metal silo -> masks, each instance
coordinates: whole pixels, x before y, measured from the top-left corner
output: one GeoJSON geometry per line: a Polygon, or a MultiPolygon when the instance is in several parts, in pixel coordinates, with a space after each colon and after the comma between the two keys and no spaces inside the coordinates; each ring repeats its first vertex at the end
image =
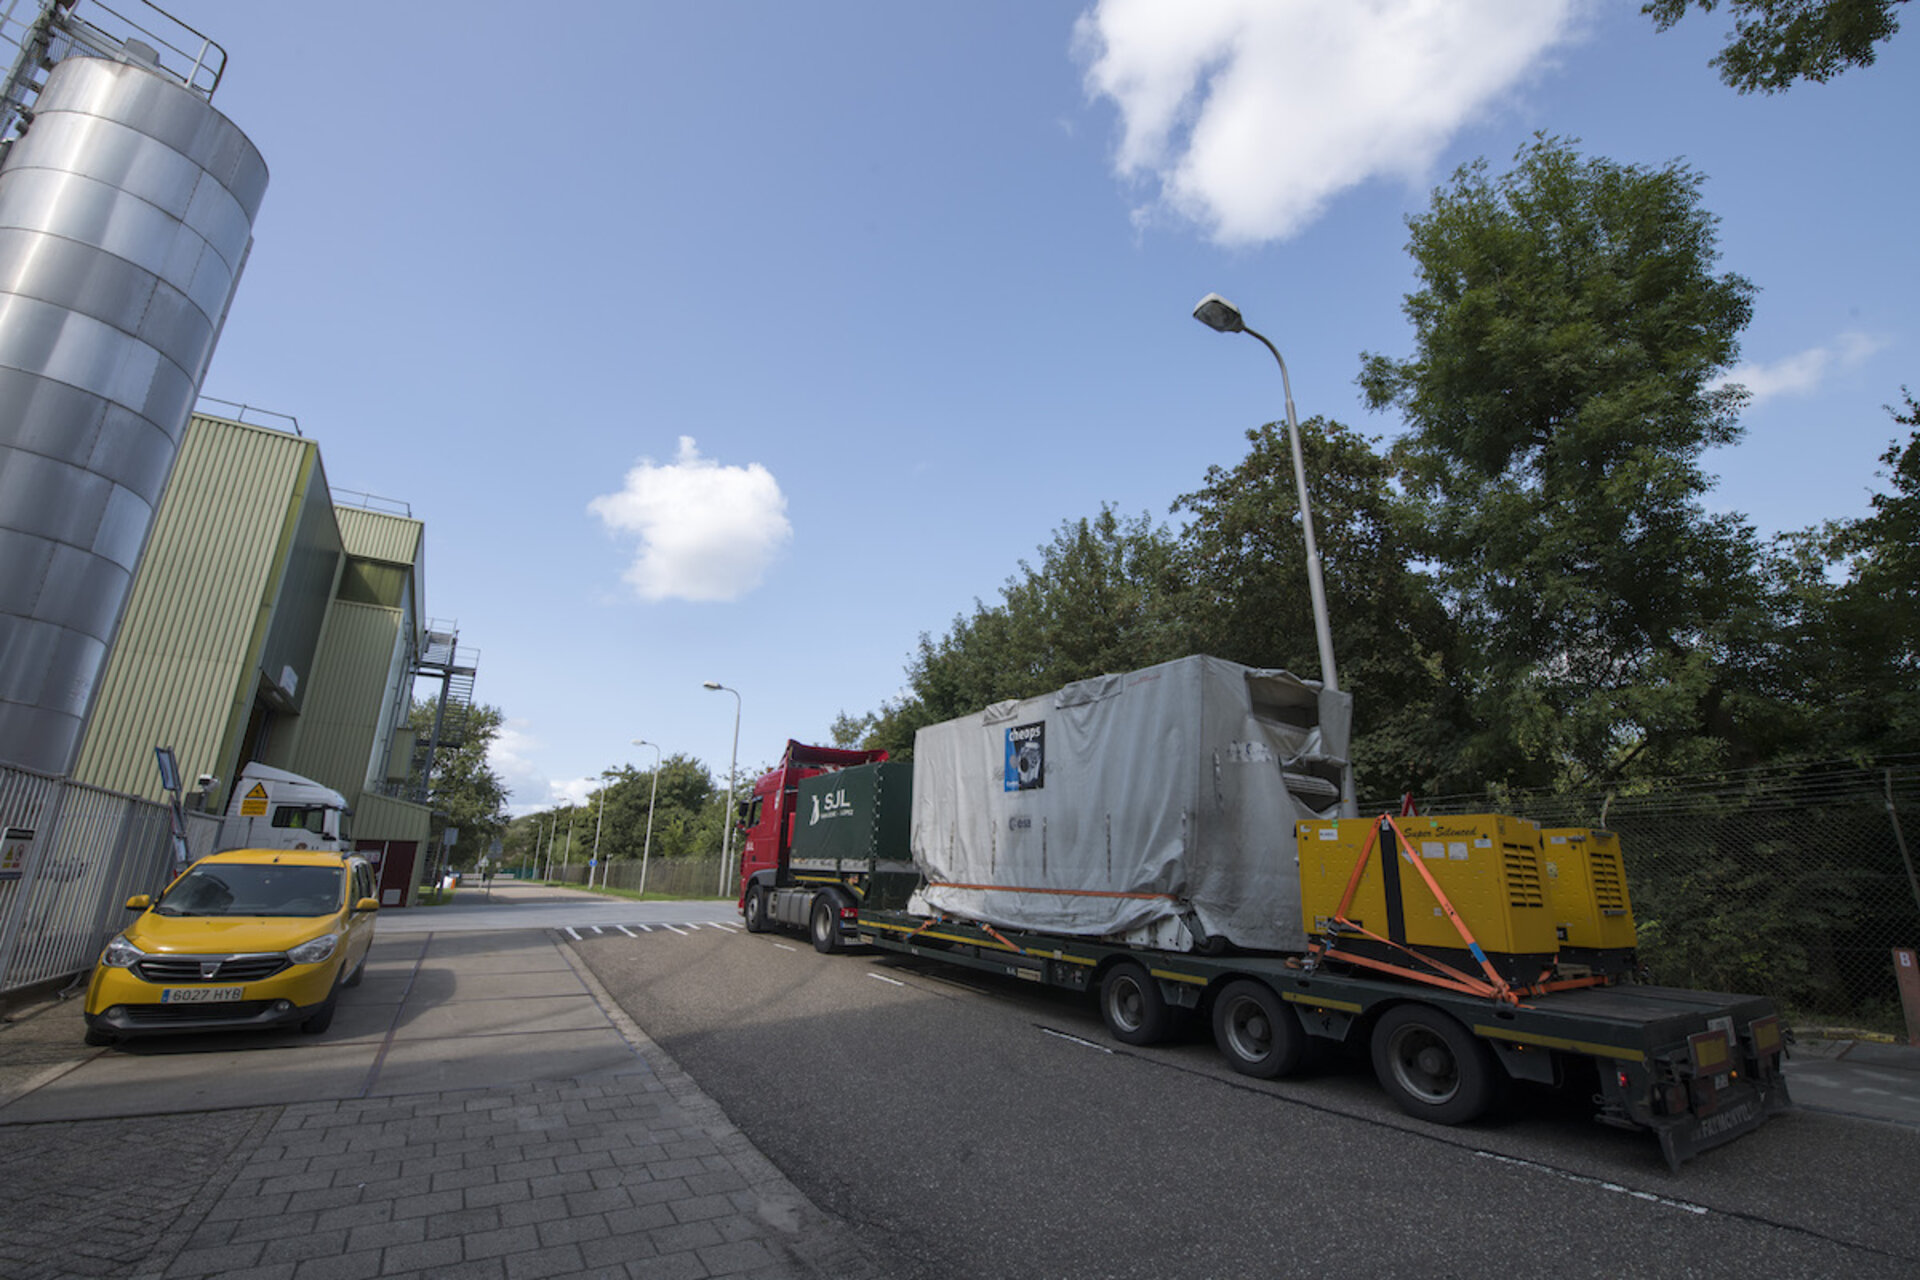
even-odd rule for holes
{"type": "MultiPolygon", "coordinates": [[[[91,49],[118,57],[83,56],[84,34],[54,33],[72,53],[55,61],[20,117],[29,121],[0,162],[0,760],[54,775],[70,770],[149,529],[249,248],[252,224],[267,182],[266,164],[247,138],[208,103],[194,70],[178,77],[162,69],[152,47],[134,40],[94,42],[91,49]]],[[[15,72],[37,78],[39,67],[24,55],[15,72]]],[[[72,18],[48,7],[57,27],[72,18]]]]}

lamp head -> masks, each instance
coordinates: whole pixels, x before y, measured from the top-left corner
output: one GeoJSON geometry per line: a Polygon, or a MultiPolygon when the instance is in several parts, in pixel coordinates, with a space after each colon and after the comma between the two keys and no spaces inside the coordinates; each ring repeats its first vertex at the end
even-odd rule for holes
{"type": "Polygon", "coordinates": [[[703,682],[703,688],[717,691],[724,688],[719,682],[709,681],[703,682]]]}
{"type": "Polygon", "coordinates": [[[1222,333],[1237,333],[1245,330],[1244,320],[1239,309],[1216,293],[1209,293],[1196,306],[1193,312],[1194,318],[1211,328],[1222,333]]]}

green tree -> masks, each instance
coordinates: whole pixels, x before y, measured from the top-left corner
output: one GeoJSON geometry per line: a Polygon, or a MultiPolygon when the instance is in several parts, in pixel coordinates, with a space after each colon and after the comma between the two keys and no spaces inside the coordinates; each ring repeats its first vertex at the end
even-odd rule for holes
{"type": "MultiPolygon", "coordinates": [[[[441,727],[441,743],[429,781],[429,800],[434,809],[446,815],[446,824],[459,830],[451,861],[456,866],[472,865],[489,849],[492,839],[507,829],[506,790],[501,779],[487,763],[487,754],[504,718],[498,708],[483,703],[450,710],[441,727]]],[[[431,738],[436,714],[436,702],[416,700],[410,709],[409,723],[423,743],[431,738]]]]}
{"type": "MultiPolygon", "coordinates": [[[[1458,641],[1431,580],[1412,567],[1418,559],[1403,502],[1395,495],[1392,463],[1367,440],[1337,422],[1315,416],[1300,427],[1341,686],[1355,698],[1354,760],[1361,790],[1375,794],[1411,788],[1424,794],[1466,789],[1472,784],[1461,747],[1465,726],[1454,668],[1458,641]]],[[[1251,666],[1285,668],[1312,679],[1320,673],[1291,454],[1283,424],[1270,424],[1248,432],[1249,452],[1235,468],[1210,467],[1202,488],[1177,498],[1173,510],[1192,513],[1180,549],[1192,586],[1187,605],[1198,649],[1251,666]]]]}
{"type": "Polygon", "coordinates": [[[1906,442],[1893,441],[1881,458],[1890,487],[1872,496],[1868,516],[1829,523],[1786,539],[1794,555],[1798,626],[1783,654],[1791,666],[1790,694],[1803,710],[1803,747],[1829,756],[1911,751],[1920,740],[1920,406],[1904,388],[1905,412],[1888,407],[1896,422],[1910,429],[1906,442]]]}
{"type": "Polygon", "coordinates": [[[880,712],[868,738],[892,751],[904,729],[969,714],[997,701],[1033,696],[1079,679],[1168,660],[1190,652],[1191,631],[1186,618],[1187,589],[1175,537],[1143,515],[1128,521],[1104,506],[1097,518],[1063,522],[1051,542],[1041,547],[1038,567],[1023,561],[993,607],[976,602],[972,617],[957,617],[947,635],[937,642],[924,633],[908,672],[911,697],[880,712]]]}
{"type": "MultiPolygon", "coordinates": [[[[1853,67],[1873,64],[1877,46],[1898,31],[1897,7],[1906,0],[1728,0],[1727,7],[1736,24],[1730,40],[1710,64],[1718,68],[1724,82],[1742,93],[1783,91],[1802,79],[1821,83],[1853,67]]],[[[1659,30],[1665,31],[1680,21],[1691,7],[1712,13],[1720,0],[1647,0],[1642,11],[1652,16],[1659,30]]]]}
{"type": "Polygon", "coordinates": [[[1631,763],[1676,771],[1710,766],[1721,752],[1703,736],[1725,706],[1737,630],[1760,610],[1758,547],[1743,520],[1704,514],[1703,450],[1734,441],[1743,390],[1717,381],[1738,357],[1737,336],[1751,316],[1753,287],[1737,274],[1714,275],[1716,219],[1700,205],[1701,176],[1677,162],[1655,169],[1581,157],[1565,141],[1538,136],[1499,179],[1481,162],[1463,167],[1408,226],[1420,287],[1405,300],[1417,350],[1409,360],[1365,355],[1360,382],[1374,409],[1400,408],[1411,428],[1399,451],[1402,479],[1420,514],[1421,548],[1436,567],[1446,606],[1476,655],[1462,672],[1476,735],[1473,754],[1485,778],[1531,786],[1614,777],[1631,763]]]}

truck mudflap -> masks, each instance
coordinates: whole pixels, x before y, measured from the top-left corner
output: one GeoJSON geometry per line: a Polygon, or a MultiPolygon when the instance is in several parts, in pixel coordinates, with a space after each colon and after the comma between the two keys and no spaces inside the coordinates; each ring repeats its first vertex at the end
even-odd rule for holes
{"type": "Polygon", "coordinates": [[[1657,1132],[1662,1151],[1671,1171],[1678,1173],[1683,1162],[1703,1152],[1732,1141],[1759,1128],[1771,1116],[1789,1109],[1791,1102],[1785,1081],[1777,1076],[1767,1080],[1738,1080],[1712,1090],[1708,1109],[1696,1109],[1681,1115],[1657,1117],[1645,1122],[1657,1132]]]}

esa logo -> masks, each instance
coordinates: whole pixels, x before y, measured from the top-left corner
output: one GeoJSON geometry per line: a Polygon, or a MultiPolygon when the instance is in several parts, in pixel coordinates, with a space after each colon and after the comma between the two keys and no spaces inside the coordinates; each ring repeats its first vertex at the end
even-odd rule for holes
{"type": "Polygon", "coordinates": [[[1009,792],[1039,789],[1045,785],[1045,723],[1038,722],[1007,728],[1006,733],[1006,748],[1003,790],[1009,792]]]}

